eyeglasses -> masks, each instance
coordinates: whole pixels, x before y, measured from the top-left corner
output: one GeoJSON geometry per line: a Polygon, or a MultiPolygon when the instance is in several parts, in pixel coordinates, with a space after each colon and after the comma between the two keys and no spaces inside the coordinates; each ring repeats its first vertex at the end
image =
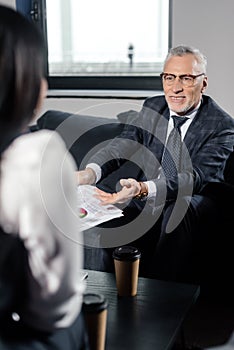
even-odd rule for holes
{"type": "Polygon", "coordinates": [[[195,79],[203,75],[205,75],[205,73],[203,73],[196,75],[187,74],[179,75],[178,76],[174,74],[168,73],[161,73],[160,76],[166,84],[166,85],[170,86],[174,84],[176,77],[178,77],[182,85],[186,87],[190,87],[194,86],[195,82],[195,79]]]}

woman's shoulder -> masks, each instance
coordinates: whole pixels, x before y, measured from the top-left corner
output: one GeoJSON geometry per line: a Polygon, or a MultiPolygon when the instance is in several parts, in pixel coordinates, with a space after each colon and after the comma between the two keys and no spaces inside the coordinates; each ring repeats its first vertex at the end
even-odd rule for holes
{"type": "Polygon", "coordinates": [[[26,149],[43,150],[48,144],[52,146],[65,147],[64,141],[63,140],[59,135],[57,132],[49,130],[41,130],[34,132],[30,132],[22,135],[15,139],[13,143],[13,148],[16,149],[26,149]]]}
{"type": "Polygon", "coordinates": [[[8,148],[5,152],[5,156],[9,159],[14,159],[17,163],[17,161],[22,162],[22,160],[25,162],[30,162],[30,163],[34,160],[38,161],[38,158],[41,158],[42,154],[47,155],[45,154],[57,153],[66,151],[66,147],[64,142],[57,132],[48,130],[43,130],[35,132],[24,134],[16,138],[8,148]]]}
{"type": "Polygon", "coordinates": [[[65,158],[69,159],[74,169],[74,166],[72,158],[68,151],[64,142],[60,135],[57,132],[48,130],[42,130],[31,133],[24,134],[15,139],[9,147],[5,151],[2,157],[2,166],[4,170],[8,172],[12,169],[16,174],[17,172],[26,174],[29,169],[34,172],[41,168],[42,163],[47,164],[47,168],[52,168],[58,164],[60,164],[65,158]]]}

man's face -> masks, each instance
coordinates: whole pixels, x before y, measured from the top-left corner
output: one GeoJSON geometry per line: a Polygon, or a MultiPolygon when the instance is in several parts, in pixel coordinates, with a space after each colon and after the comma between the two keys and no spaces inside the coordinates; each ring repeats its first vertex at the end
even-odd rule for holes
{"type": "MultiPolygon", "coordinates": [[[[184,115],[193,109],[197,106],[201,98],[202,94],[205,90],[207,85],[207,77],[203,75],[194,80],[193,86],[186,87],[182,84],[181,80],[177,77],[171,85],[167,85],[167,84],[163,79],[163,87],[165,95],[166,100],[170,109],[176,113],[180,115],[184,115]]],[[[173,74],[177,76],[187,74],[193,75],[197,75],[203,73],[201,65],[196,61],[195,57],[191,53],[183,56],[172,56],[165,64],[164,69],[164,73],[168,73],[173,74]]]]}

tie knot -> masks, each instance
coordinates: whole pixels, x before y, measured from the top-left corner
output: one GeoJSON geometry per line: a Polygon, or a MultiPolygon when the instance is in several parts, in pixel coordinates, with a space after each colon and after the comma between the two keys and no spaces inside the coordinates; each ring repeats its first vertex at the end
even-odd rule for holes
{"type": "Polygon", "coordinates": [[[186,117],[182,117],[174,115],[172,116],[174,123],[174,127],[179,130],[181,126],[185,123],[188,118],[186,117]]]}

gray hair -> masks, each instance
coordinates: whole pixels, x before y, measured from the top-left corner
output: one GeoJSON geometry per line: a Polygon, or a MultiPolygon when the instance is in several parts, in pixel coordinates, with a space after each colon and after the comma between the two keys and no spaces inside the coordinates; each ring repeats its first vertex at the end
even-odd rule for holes
{"type": "Polygon", "coordinates": [[[189,54],[191,54],[195,56],[198,63],[201,64],[203,72],[206,73],[207,62],[207,58],[197,49],[192,47],[181,45],[170,49],[166,57],[164,64],[165,65],[169,58],[170,58],[173,56],[183,56],[189,54]]]}

